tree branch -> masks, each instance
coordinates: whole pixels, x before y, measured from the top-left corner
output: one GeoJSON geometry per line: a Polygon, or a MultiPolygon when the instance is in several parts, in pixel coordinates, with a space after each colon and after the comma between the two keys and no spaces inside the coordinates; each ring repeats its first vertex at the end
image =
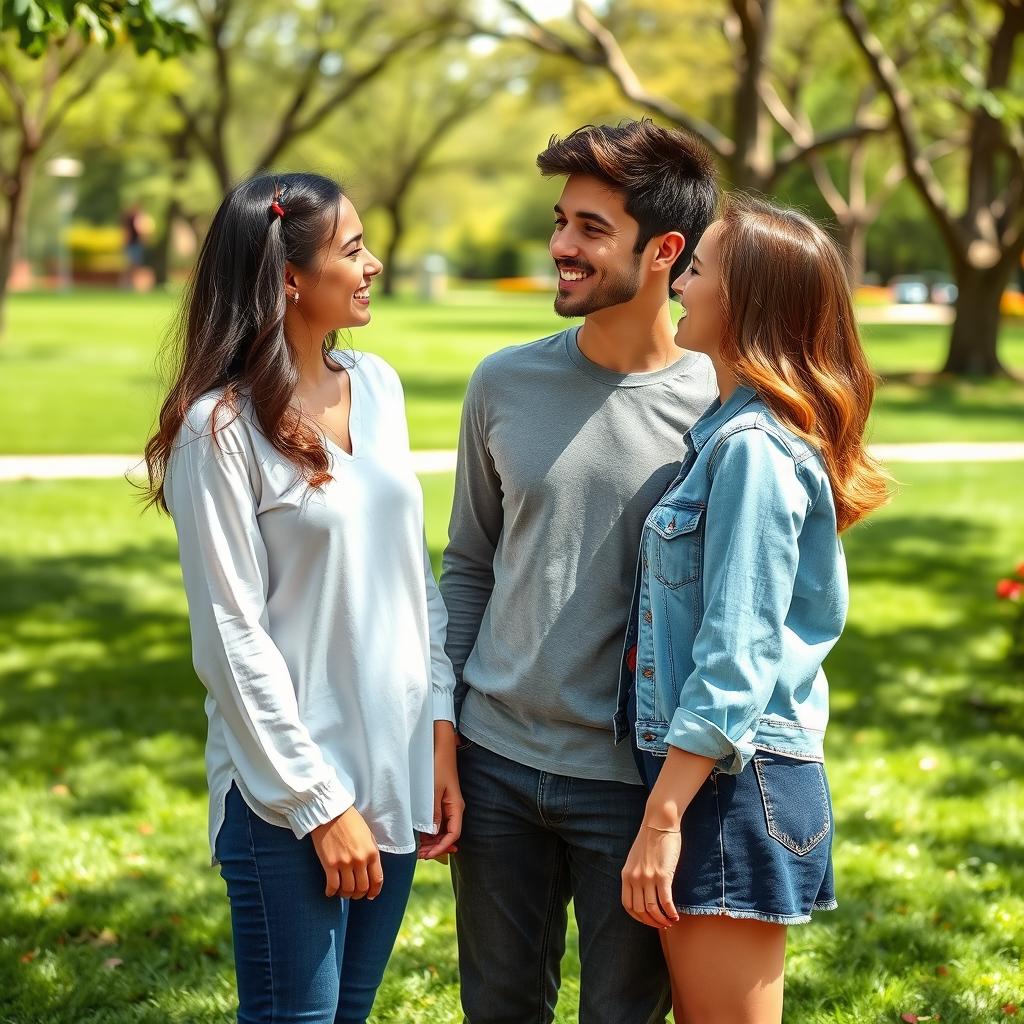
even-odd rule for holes
{"type": "Polygon", "coordinates": [[[432,35],[442,24],[421,25],[393,42],[369,65],[358,72],[354,73],[302,119],[295,117],[292,123],[292,133],[286,138],[276,138],[267,148],[259,162],[259,166],[268,166],[291,141],[317,128],[327,117],[386,69],[394,60],[422,39],[432,35]]]}
{"type": "MultiPolygon", "coordinates": [[[[997,186],[996,173],[996,156],[1005,135],[1002,123],[992,116],[980,103],[972,113],[969,146],[970,157],[968,168],[968,218],[977,218],[983,209],[992,203],[997,186]]],[[[1024,32],[1024,5],[1019,2],[1007,2],[1002,5],[1003,19],[989,42],[989,58],[985,78],[985,90],[992,91],[1005,88],[1009,80],[1017,37],[1024,32]]]]}
{"type": "Polygon", "coordinates": [[[574,0],[573,11],[575,20],[594,42],[603,56],[603,65],[611,74],[623,95],[631,101],[685,129],[700,137],[723,159],[728,159],[735,153],[735,143],[711,124],[701,119],[694,117],[681,107],[664,98],[648,92],[643,86],[615,37],[597,18],[584,0],[574,0]]]}
{"type": "Polygon", "coordinates": [[[73,91],[64,97],[48,116],[42,126],[40,137],[42,143],[48,141],[60,126],[71,109],[90,92],[96,83],[113,65],[113,60],[103,59],[73,91]]]}
{"type": "Polygon", "coordinates": [[[781,151],[776,159],[771,181],[774,182],[794,165],[823,150],[843,142],[860,140],[868,136],[884,134],[890,127],[889,123],[871,121],[852,124],[816,135],[803,142],[795,142],[781,151]]]}
{"type": "Polygon", "coordinates": [[[968,242],[963,231],[950,210],[945,191],[927,160],[923,158],[913,115],[913,101],[896,66],[886,52],[881,42],[868,25],[864,16],[855,0],[837,0],[840,13],[854,40],[865,56],[873,75],[892,106],[895,125],[903,154],[907,174],[925,201],[952,250],[966,257],[968,242]]]}

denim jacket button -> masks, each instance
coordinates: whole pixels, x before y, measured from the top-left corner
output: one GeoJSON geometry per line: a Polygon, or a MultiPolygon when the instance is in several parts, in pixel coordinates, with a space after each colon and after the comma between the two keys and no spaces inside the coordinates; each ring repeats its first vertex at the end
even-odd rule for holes
{"type": "Polygon", "coordinates": [[[646,610],[643,615],[644,621],[649,624],[653,622],[653,617],[650,610],[646,610]]]}
{"type": "Polygon", "coordinates": [[[642,674],[644,678],[649,679],[654,678],[654,669],[650,667],[647,667],[642,670],[642,674]]]}
{"type": "Polygon", "coordinates": [[[642,734],[643,740],[649,742],[654,741],[656,738],[655,734],[650,732],[646,732],[642,734]]]}

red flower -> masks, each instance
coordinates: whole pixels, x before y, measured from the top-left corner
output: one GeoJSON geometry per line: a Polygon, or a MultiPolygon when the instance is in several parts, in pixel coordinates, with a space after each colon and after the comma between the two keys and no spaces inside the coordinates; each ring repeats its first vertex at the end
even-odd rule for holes
{"type": "Polygon", "coordinates": [[[1018,600],[1024,592],[1024,584],[1015,580],[1009,579],[1000,579],[996,586],[996,595],[1001,599],[1014,600],[1018,600]]]}
{"type": "Polygon", "coordinates": [[[1024,578],[1024,560],[1017,565],[1015,572],[1018,577],[1024,578]]]}

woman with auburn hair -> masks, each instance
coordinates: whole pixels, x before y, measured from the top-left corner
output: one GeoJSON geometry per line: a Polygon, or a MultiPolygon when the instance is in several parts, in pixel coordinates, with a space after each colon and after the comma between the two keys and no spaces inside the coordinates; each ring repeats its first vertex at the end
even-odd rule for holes
{"type": "Polygon", "coordinates": [[[335,181],[314,174],[282,174],[245,180],[222,201],[203,245],[179,321],[177,374],[147,449],[151,501],[170,512],[177,529],[197,673],[207,688],[210,843],[230,895],[240,1022],[362,1024],[368,1016],[408,900],[417,856],[438,856],[454,848],[463,812],[455,765],[452,668],[443,650],[446,613],[433,579],[424,541],[422,492],[412,468],[401,385],[394,371],[378,356],[335,349],[337,329],[359,327],[370,320],[370,290],[382,264],[366,249],[358,214],[335,181]]]}
{"type": "Polygon", "coordinates": [[[842,632],[849,600],[841,533],[887,501],[887,476],[867,455],[862,440],[875,385],[859,341],[843,259],[831,239],[806,216],[750,199],[735,196],[699,241],[690,268],[672,285],[686,308],[676,334],[676,344],[711,357],[721,396],[688,432],[688,452],[679,474],[645,522],[620,684],[615,738],[630,736],[640,773],[650,790],[645,817],[622,873],[622,904],[635,919],[661,930],[678,1019],[706,1024],[777,1024],[782,1018],[786,928],[836,906],[831,862],[832,810],[822,756],[829,697],[821,663],[842,632]]]}

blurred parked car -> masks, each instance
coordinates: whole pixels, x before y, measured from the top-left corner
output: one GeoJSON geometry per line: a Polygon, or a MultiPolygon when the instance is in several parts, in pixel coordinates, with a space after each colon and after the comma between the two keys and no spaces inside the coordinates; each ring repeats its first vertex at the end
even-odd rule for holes
{"type": "Polygon", "coordinates": [[[892,290],[893,301],[899,304],[919,304],[928,303],[930,299],[930,293],[928,284],[923,278],[907,275],[893,278],[889,283],[892,290]]]}
{"type": "Polygon", "coordinates": [[[922,271],[918,273],[893,277],[889,283],[893,302],[901,304],[918,304],[931,303],[943,305],[955,305],[958,293],[957,286],[944,271],[922,271]]]}

